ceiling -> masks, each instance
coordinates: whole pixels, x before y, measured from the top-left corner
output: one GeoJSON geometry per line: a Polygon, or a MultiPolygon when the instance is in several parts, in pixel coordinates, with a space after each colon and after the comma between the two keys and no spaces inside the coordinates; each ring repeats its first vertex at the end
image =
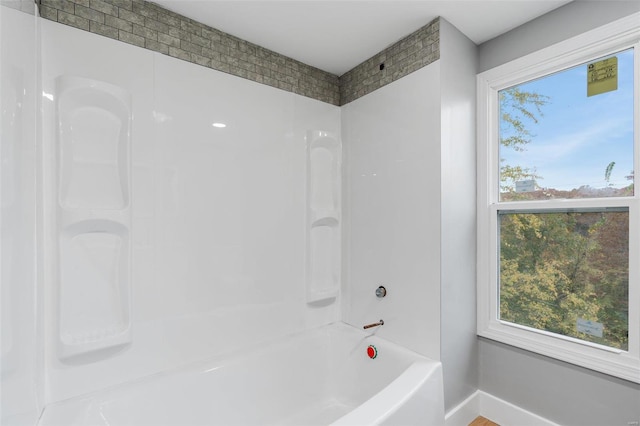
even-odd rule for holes
{"type": "Polygon", "coordinates": [[[478,45],[569,2],[569,0],[391,0],[172,0],[155,0],[155,2],[170,10],[220,30],[336,75],[342,74],[439,16],[446,19],[478,45]]]}

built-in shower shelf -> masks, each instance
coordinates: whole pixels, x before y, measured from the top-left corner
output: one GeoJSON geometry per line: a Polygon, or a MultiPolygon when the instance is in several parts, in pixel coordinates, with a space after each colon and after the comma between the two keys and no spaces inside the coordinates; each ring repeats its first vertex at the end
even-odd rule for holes
{"type": "Polygon", "coordinates": [[[109,338],[120,337],[128,331],[126,330],[111,328],[110,329],[94,330],[84,333],[76,335],[67,334],[62,337],[62,341],[70,345],[74,345],[92,343],[98,342],[109,338]]]}
{"type": "Polygon", "coordinates": [[[57,302],[58,356],[62,361],[73,357],[75,362],[93,362],[97,351],[108,349],[101,357],[112,353],[111,349],[131,344],[131,303],[130,299],[131,241],[130,235],[131,217],[130,199],[131,189],[130,169],[131,127],[132,116],[130,95],[125,89],[104,82],[73,76],[61,76],[56,79],[57,154],[57,223],[58,269],[57,302]]]}
{"type": "Polygon", "coordinates": [[[107,349],[112,349],[127,346],[131,343],[131,334],[129,329],[113,334],[107,332],[103,333],[92,333],[86,336],[71,336],[69,335],[61,336],[61,340],[65,344],[59,349],[58,354],[61,359],[79,358],[83,355],[107,349]]]}
{"type": "Polygon", "coordinates": [[[314,303],[327,300],[334,299],[339,295],[339,291],[337,288],[333,288],[333,289],[325,291],[317,291],[309,292],[307,296],[307,303],[314,303]]]}
{"type": "Polygon", "coordinates": [[[330,212],[325,212],[321,214],[314,215],[311,220],[311,227],[322,226],[339,226],[339,221],[340,219],[338,213],[334,211],[330,212]]]}
{"type": "Polygon", "coordinates": [[[310,131],[307,135],[307,273],[306,279],[307,283],[307,303],[313,303],[337,298],[340,289],[341,223],[341,144],[338,137],[328,132],[318,131],[310,131]]]}
{"type": "Polygon", "coordinates": [[[128,209],[124,210],[111,210],[89,209],[74,209],[60,208],[58,220],[60,228],[65,228],[69,226],[78,226],[78,224],[87,224],[94,229],[95,229],[96,224],[107,224],[109,223],[124,224],[128,223],[130,219],[130,212],[128,209]]]}

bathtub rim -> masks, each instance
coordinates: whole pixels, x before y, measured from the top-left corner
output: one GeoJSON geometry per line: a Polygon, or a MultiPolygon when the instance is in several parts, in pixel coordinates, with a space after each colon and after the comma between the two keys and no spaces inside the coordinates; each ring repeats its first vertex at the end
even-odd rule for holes
{"type": "Polygon", "coordinates": [[[378,424],[394,414],[401,405],[413,395],[416,390],[436,372],[442,369],[440,361],[434,360],[396,343],[376,335],[377,330],[367,332],[342,321],[336,321],[331,323],[285,335],[267,342],[260,342],[231,350],[193,362],[186,363],[176,367],[100,389],[84,394],[46,404],[41,412],[36,426],[49,425],[51,415],[55,419],[55,411],[62,410],[68,405],[83,405],[106,399],[122,391],[159,382],[172,376],[212,372],[221,368],[230,367],[266,354],[276,352],[297,339],[311,340],[319,336],[331,338],[333,333],[338,336],[342,333],[354,338],[354,347],[371,344],[383,346],[390,345],[402,355],[414,358],[404,369],[387,384],[346,414],[334,420],[330,426],[344,426],[358,424],[378,424]],[[395,402],[388,410],[381,409],[383,402],[388,408],[390,399],[395,402]],[[396,395],[400,389],[404,390],[400,395],[396,395]],[[407,387],[410,391],[406,392],[407,387]]]}

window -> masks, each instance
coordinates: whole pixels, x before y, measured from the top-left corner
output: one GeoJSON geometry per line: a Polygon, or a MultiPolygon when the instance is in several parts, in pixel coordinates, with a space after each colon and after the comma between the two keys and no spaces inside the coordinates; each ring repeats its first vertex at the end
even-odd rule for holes
{"type": "Polygon", "coordinates": [[[640,164],[639,105],[639,71],[640,34],[638,14],[478,75],[478,335],[640,383],[640,197],[635,188],[635,171],[640,164]]]}

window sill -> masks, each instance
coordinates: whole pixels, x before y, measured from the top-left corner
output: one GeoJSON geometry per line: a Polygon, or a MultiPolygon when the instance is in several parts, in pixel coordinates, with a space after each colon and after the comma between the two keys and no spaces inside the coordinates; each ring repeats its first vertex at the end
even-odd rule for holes
{"type": "Polygon", "coordinates": [[[495,321],[487,327],[477,332],[478,336],[562,361],[636,383],[640,384],[640,359],[633,356],[628,352],[566,337],[523,327],[495,321]]]}

